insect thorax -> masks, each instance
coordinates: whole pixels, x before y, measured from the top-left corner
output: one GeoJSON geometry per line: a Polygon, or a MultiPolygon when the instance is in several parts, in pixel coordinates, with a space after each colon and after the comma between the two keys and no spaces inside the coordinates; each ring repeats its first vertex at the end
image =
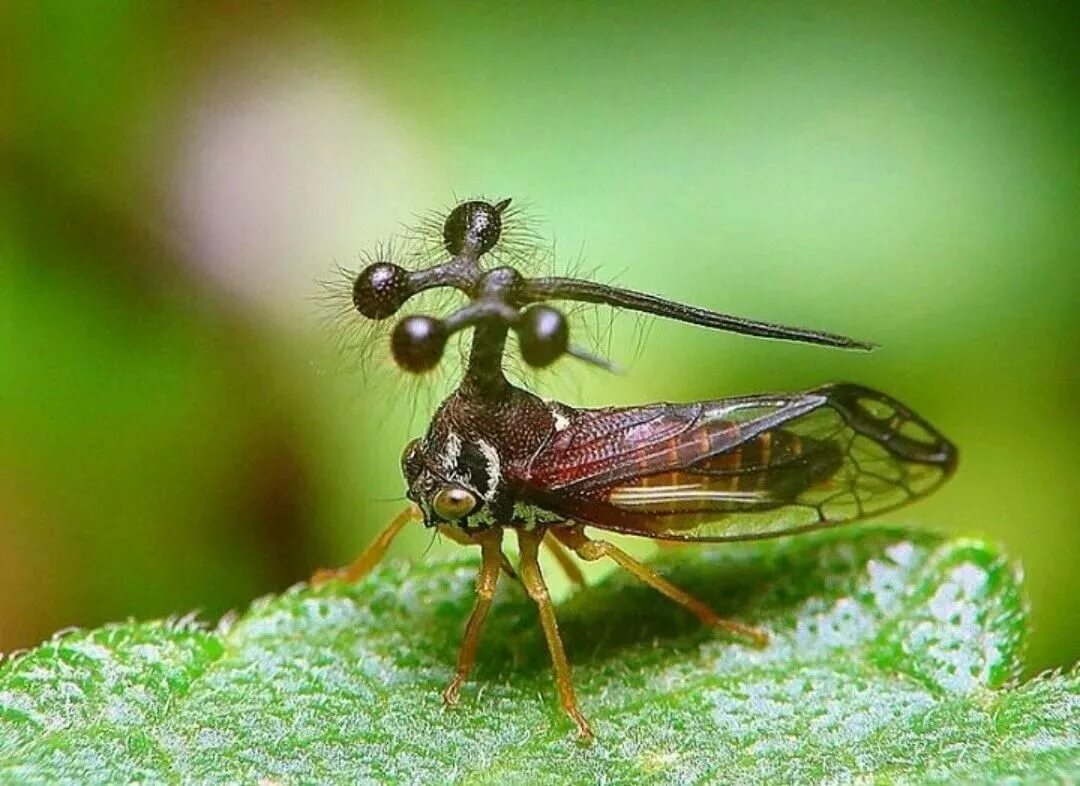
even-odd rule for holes
{"type": "Polygon", "coordinates": [[[427,527],[449,522],[468,532],[496,526],[533,529],[540,525],[561,521],[560,517],[521,498],[521,478],[531,459],[559,426],[562,415],[537,397],[518,388],[509,388],[506,397],[497,402],[476,402],[467,393],[455,392],[440,406],[425,437],[409,450],[403,460],[403,470],[409,487],[408,496],[423,510],[427,527]],[[476,496],[478,504],[474,511],[459,521],[442,520],[433,508],[433,497],[449,486],[463,488],[476,496]]]}

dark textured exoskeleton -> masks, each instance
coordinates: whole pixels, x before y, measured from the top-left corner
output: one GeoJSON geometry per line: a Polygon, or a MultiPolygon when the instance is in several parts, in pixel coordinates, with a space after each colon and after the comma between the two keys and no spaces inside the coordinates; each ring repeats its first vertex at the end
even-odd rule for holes
{"type": "Polygon", "coordinates": [[[566,353],[605,368],[607,362],[571,344],[565,316],[546,302],[564,300],[606,304],[721,330],[844,348],[869,349],[870,345],[841,336],[742,319],[580,279],[555,277],[527,278],[511,267],[482,268],[481,259],[498,242],[507,201],[468,201],[452,209],[442,229],[447,262],[414,272],[388,262],[375,262],[357,275],[351,289],[354,309],[369,320],[387,319],[420,291],[453,286],[468,296],[470,303],[444,318],[416,314],[400,320],[392,332],[391,349],[398,365],[417,373],[437,365],[450,335],[466,327],[475,329],[461,385],[440,405],[425,436],[408,444],[401,462],[412,503],[348,569],[318,573],[319,581],[336,575],[357,581],[377,563],[396,534],[416,517],[459,542],[479,545],[483,556],[476,605],[467,625],[456,672],[443,697],[454,704],[474,661],[479,635],[501,569],[513,573],[500,548],[505,529],[516,530],[520,545],[520,578],[538,607],[553,660],[561,703],[586,738],[592,734],[576,703],[568,665],[537,558],[540,544],[550,547],[574,581],[582,578],[569,552],[587,561],[608,557],[697,615],[702,621],[765,643],[765,632],[719,617],[709,608],[609,542],[588,538],[584,526],[664,540],[719,541],[767,537],[862,519],[903,505],[936,489],[955,470],[956,447],[915,413],[882,393],[853,384],[827,385],[801,393],[760,395],[683,404],[661,403],[625,408],[579,409],[542,399],[508,382],[501,367],[509,331],[515,332],[525,362],[542,368],[566,353]]]}

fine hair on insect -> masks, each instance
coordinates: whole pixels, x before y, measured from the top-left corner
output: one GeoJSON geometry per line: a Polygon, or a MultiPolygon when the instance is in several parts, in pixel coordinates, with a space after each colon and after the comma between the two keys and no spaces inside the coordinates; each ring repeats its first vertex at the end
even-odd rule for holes
{"type": "MultiPolygon", "coordinates": [[[[464,331],[455,335],[446,347],[444,362],[422,374],[400,374],[386,349],[393,323],[386,319],[359,319],[352,292],[360,271],[376,265],[392,264],[413,272],[435,264],[445,252],[443,233],[445,218],[457,204],[486,201],[484,196],[455,201],[445,208],[419,212],[395,234],[358,254],[355,262],[334,265],[328,275],[319,280],[314,302],[322,340],[330,349],[330,361],[320,364],[319,369],[347,380],[350,391],[370,393],[385,408],[405,408],[411,422],[427,415],[460,378],[471,337],[464,331]]],[[[602,268],[586,269],[581,249],[570,255],[559,253],[555,240],[546,238],[540,229],[543,220],[534,208],[515,201],[502,212],[502,228],[496,243],[485,255],[486,266],[511,266],[526,275],[598,279],[602,268]]],[[[615,323],[620,311],[589,302],[568,302],[564,310],[569,330],[589,353],[611,355],[615,323]]],[[[504,368],[508,377],[521,386],[544,391],[558,381],[558,387],[574,391],[581,378],[573,367],[554,377],[526,363],[515,343],[509,342],[504,352],[504,368]]],[[[421,313],[446,313],[462,303],[462,295],[448,288],[432,288],[416,294],[408,303],[409,309],[421,313]]],[[[633,360],[642,352],[653,318],[637,312],[623,359],[633,360]]]]}
{"type": "Polygon", "coordinates": [[[442,698],[454,706],[475,662],[481,633],[501,574],[518,580],[535,603],[553,666],[559,701],[584,740],[594,732],[578,703],[554,608],[537,555],[547,548],[574,584],[585,584],[576,561],[609,560],[694,614],[704,624],[764,647],[769,633],[742,621],[726,619],[614,544],[585,531],[591,529],[669,542],[718,542],[767,538],[845,524],[885,513],[932,493],[953,474],[959,457],[955,446],[928,422],[889,395],[856,383],[832,383],[801,391],[758,394],[683,403],[658,402],[632,406],[583,408],[543,398],[507,377],[507,349],[513,342],[528,369],[548,369],[564,358],[611,372],[615,368],[605,355],[580,343],[567,316],[567,304],[609,307],[716,330],[864,352],[874,345],[838,334],[747,319],[578,276],[538,273],[518,245],[499,246],[512,213],[511,199],[467,199],[441,216],[426,216],[409,252],[389,245],[378,248],[338,287],[339,319],[361,323],[344,327],[343,349],[381,327],[396,367],[414,376],[433,374],[460,335],[471,333],[471,342],[461,348],[459,381],[436,408],[427,427],[403,448],[401,467],[409,504],[349,567],[317,572],[312,581],[361,580],[381,559],[393,539],[413,521],[462,544],[480,548],[475,605],[467,621],[458,659],[442,698]],[[514,533],[520,560],[514,566],[503,552],[504,535],[514,533]],[[433,293],[453,293],[454,301],[419,301],[433,293]]]}

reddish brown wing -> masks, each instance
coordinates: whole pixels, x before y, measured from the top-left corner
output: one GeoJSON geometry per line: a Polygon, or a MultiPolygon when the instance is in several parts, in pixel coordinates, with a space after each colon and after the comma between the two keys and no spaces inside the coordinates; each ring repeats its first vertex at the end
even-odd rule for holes
{"type": "Polygon", "coordinates": [[[566,517],[607,529],[658,538],[693,540],[736,540],[769,536],[865,518],[899,506],[931,492],[953,472],[957,456],[955,447],[921,418],[886,395],[857,385],[830,385],[800,394],[736,398],[686,405],[659,404],[646,407],[574,411],[532,462],[525,494],[531,502],[566,517]]]}

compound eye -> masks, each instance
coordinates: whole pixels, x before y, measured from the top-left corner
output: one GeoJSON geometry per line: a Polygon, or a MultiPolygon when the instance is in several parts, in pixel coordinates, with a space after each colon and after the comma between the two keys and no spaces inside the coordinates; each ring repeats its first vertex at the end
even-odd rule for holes
{"type": "Polygon", "coordinates": [[[477,497],[469,491],[459,486],[447,486],[440,490],[434,497],[432,501],[432,506],[436,515],[440,518],[447,521],[457,521],[470,514],[477,506],[477,497]]]}

